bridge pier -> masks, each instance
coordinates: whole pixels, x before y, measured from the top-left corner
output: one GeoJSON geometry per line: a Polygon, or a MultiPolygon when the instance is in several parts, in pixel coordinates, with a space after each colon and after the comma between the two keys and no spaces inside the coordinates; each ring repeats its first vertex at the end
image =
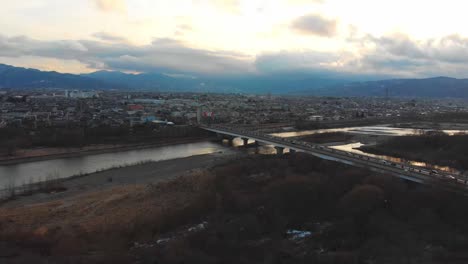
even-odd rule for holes
{"type": "Polygon", "coordinates": [[[289,149],[289,153],[292,154],[296,153],[296,150],[294,149],[289,149]]]}
{"type": "Polygon", "coordinates": [[[227,137],[226,139],[228,140],[228,144],[229,146],[233,146],[233,143],[234,137],[227,137]]]}
{"type": "Polygon", "coordinates": [[[255,147],[255,152],[253,153],[258,154],[260,153],[260,151],[258,147],[255,147]]]}
{"type": "Polygon", "coordinates": [[[242,138],[243,141],[243,145],[246,146],[248,145],[248,142],[249,138],[242,138]]]}
{"type": "Polygon", "coordinates": [[[284,152],[284,147],[281,147],[275,146],[276,151],[277,155],[282,155],[284,152]]]}

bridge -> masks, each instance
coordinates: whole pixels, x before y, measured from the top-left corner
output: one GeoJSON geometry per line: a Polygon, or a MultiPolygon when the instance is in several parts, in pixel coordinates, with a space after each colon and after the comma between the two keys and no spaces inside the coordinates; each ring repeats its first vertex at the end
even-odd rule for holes
{"type": "Polygon", "coordinates": [[[235,138],[241,138],[246,146],[249,140],[254,140],[256,142],[274,146],[278,155],[282,155],[285,149],[289,149],[290,153],[296,152],[304,152],[323,159],[334,161],[357,167],[366,168],[376,172],[392,175],[406,180],[418,183],[437,186],[454,191],[468,191],[467,178],[461,175],[415,166],[405,163],[392,162],[381,159],[335,149],[320,145],[286,138],[282,138],[258,132],[218,125],[202,126],[199,128],[216,133],[219,137],[227,139],[231,141],[235,138]]]}

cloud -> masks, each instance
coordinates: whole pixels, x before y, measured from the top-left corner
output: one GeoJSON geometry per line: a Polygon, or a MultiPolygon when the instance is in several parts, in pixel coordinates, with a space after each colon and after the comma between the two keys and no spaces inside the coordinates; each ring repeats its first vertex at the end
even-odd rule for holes
{"type": "Polygon", "coordinates": [[[188,32],[194,31],[193,30],[193,29],[191,25],[187,24],[179,24],[178,26],[177,24],[176,30],[174,34],[178,36],[181,36],[188,32]]]}
{"type": "MultiPolygon", "coordinates": [[[[157,71],[172,72],[191,72],[205,74],[232,74],[247,73],[254,70],[251,66],[251,57],[235,52],[198,49],[189,47],[183,43],[172,39],[158,39],[147,45],[133,45],[126,42],[118,42],[116,38],[110,37],[115,41],[77,40],[55,41],[41,41],[22,36],[18,37],[5,37],[0,35],[0,57],[14,57],[31,56],[78,61],[94,69],[106,69],[145,72],[157,71]]],[[[97,34],[102,38],[102,34],[97,34]]],[[[108,40],[108,35],[104,35],[108,40]]]]}
{"type": "Polygon", "coordinates": [[[92,36],[100,40],[112,42],[127,42],[127,40],[126,38],[115,35],[109,33],[103,32],[97,32],[92,35],[92,36]]]}
{"type": "Polygon", "coordinates": [[[291,27],[295,30],[303,34],[317,35],[323,37],[330,37],[336,35],[337,25],[337,21],[335,20],[325,18],[319,15],[312,14],[306,15],[298,18],[292,22],[291,27]]]}
{"type": "Polygon", "coordinates": [[[99,9],[100,10],[106,12],[125,12],[126,10],[126,5],[125,0],[93,0],[96,5],[99,9]]]}
{"type": "Polygon", "coordinates": [[[233,51],[201,49],[192,47],[183,42],[168,38],[157,39],[147,45],[135,45],[120,37],[103,32],[93,34],[94,39],[42,41],[23,36],[9,37],[0,35],[0,58],[9,58],[9,61],[21,61],[24,66],[25,58],[42,58],[80,63],[91,69],[103,69],[136,72],[159,72],[195,75],[200,74],[204,75],[257,74],[273,75],[281,73],[328,73],[371,74],[391,76],[422,77],[437,75],[446,75],[465,78],[468,71],[468,39],[458,35],[449,35],[444,37],[424,40],[416,40],[401,34],[395,34],[378,37],[369,35],[355,36],[347,40],[350,48],[342,51],[291,50],[259,53],[256,57],[233,51]]]}
{"type": "Polygon", "coordinates": [[[284,51],[273,53],[267,53],[257,56],[255,63],[256,68],[260,73],[275,74],[289,72],[327,75],[331,72],[338,73],[360,75],[371,75],[393,77],[427,77],[443,75],[458,77],[466,77],[468,70],[468,38],[464,38],[458,35],[451,35],[440,38],[421,40],[416,40],[402,34],[392,34],[379,37],[368,35],[348,39],[348,44],[354,46],[350,51],[343,51],[339,52],[306,50],[298,51],[284,51]]]}
{"type": "Polygon", "coordinates": [[[436,75],[448,75],[458,77],[465,77],[468,70],[468,55],[466,51],[468,48],[468,39],[457,35],[450,35],[439,38],[420,40],[413,39],[406,35],[402,34],[393,34],[380,37],[366,36],[360,39],[358,38],[352,40],[360,46],[360,52],[349,65],[364,71],[392,73],[394,75],[405,76],[426,77],[436,75]]]}
{"type": "Polygon", "coordinates": [[[240,11],[240,1],[238,0],[208,0],[208,3],[211,5],[224,11],[226,11],[230,13],[239,13],[240,11]]]}
{"type": "Polygon", "coordinates": [[[439,38],[435,38],[423,40],[415,40],[406,35],[400,34],[392,34],[394,35],[383,36],[378,38],[370,36],[365,37],[364,42],[368,43],[367,45],[373,46],[373,48],[368,48],[368,55],[381,56],[391,56],[404,59],[413,60],[434,61],[459,64],[468,62],[468,55],[466,51],[468,48],[468,38],[464,38],[458,35],[450,35],[439,38]]]}
{"type": "Polygon", "coordinates": [[[322,4],[326,1],[324,0],[287,0],[286,2],[289,4],[297,4],[301,5],[306,4],[312,4],[310,3],[317,4],[322,4]]]}
{"type": "Polygon", "coordinates": [[[298,51],[292,52],[284,51],[272,53],[267,53],[257,56],[255,63],[256,69],[260,72],[273,74],[277,72],[291,72],[295,71],[299,72],[308,71],[318,71],[326,68],[330,65],[340,60],[340,56],[336,53],[330,52],[319,52],[310,50],[308,51],[298,51]]]}

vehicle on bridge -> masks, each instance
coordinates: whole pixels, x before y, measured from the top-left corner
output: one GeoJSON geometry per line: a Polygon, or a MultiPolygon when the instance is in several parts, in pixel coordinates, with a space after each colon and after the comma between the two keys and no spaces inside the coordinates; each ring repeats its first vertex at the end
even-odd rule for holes
{"type": "Polygon", "coordinates": [[[296,139],[282,138],[253,131],[241,130],[224,126],[211,126],[209,127],[201,127],[213,132],[230,135],[232,137],[240,137],[251,138],[269,144],[278,144],[280,149],[288,148],[301,151],[309,152],[320,157],[329,157],[334,160],[347,163],[351,162],[357,166],[366,167],[375,170],[388,172],[399,177],[403,175],[405,179],[412,179],[418,182],[433,182],[434,178],[442,181],[460,184],[464,189],[467,182],[454,175],[446,173],[446,172],[428,168],[425,169],[420,167],[414,166],[409,162],[404,160],[400,163],[372,157],[365,155],[340,150],[316,144],[304,142],[296,139]]]}

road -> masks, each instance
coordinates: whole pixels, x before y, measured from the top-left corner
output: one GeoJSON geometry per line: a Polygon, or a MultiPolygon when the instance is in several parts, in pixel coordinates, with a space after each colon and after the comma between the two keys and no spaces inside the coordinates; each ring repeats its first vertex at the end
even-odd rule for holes
{"type": "Polygon", "coordinates": [[[467,191],[466,179],[462,176],[447,172],[414,166],[406,163],[390,162],[386,160],[380,159],[358,154],[330,148],[320,145],[284,138],[277,137],[270,135],[248,130],[216,125],[217,126],[201,126],[201,128],[212,132],[233,137],[248,138],[266,144],[273,145],[277,147],[303,152],[325,159],[339,162],[354,166],[366,168],[377,172],[389,174],[414,182],[433,185],[456,191],[467,191]]]}

